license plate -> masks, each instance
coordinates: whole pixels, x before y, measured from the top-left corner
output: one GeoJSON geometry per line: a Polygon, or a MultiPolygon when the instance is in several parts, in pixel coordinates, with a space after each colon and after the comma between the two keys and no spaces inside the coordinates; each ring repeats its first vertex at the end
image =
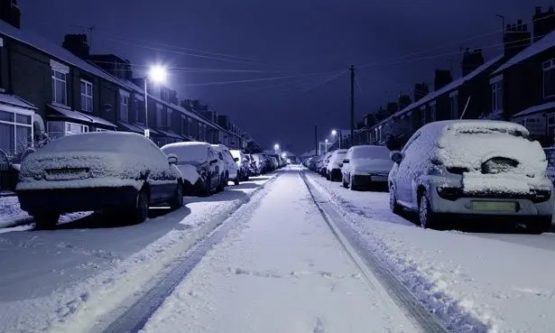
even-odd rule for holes
{"type": "Polygon", "coordinates": [[[371,181],[376,182],[387,182],[388,177],[386,176],[371,176],[371,181]]]}
{"type": "Polygon", "coordinates": [[[478,211],[493,212],[516,212],[517,207],[515,202],[510,202],[490,201],[472,201],[472,210],[478,211]]]}

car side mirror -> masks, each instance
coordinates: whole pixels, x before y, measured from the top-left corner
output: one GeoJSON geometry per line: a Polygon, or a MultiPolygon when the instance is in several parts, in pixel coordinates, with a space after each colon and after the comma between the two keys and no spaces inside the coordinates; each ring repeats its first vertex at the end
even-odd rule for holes
{"type": "Polygon", "coordinates": [[[392,161],[398,164],[402,161],[404,157],[402,153],[398,151],[393,151],[390,153],[390,157],[392,161]]]}
{"type": "Polygon", "coordinates": [[[350,163],[350,160],[348,159],[344,159],[343,162],[343,164],[347,164],[350,163]]]}
{"type": "Polygon", "coordinates": [[[168,160],[169,164],[173,165],[177,164],[178,160],[177,156],[174,154],[169,154],[167,158],[168,158],[168,160]]]}
{"type": "Polygon", "coordinates": [[[233,158],[234,161],[237,162],[239,161],[239,158],[233,158]]]}
{"type": "Polygon", "coordinates": [[[212,160],[211,159],[210,164],[215,164],[219,161],[216,159],[212,160]]]}

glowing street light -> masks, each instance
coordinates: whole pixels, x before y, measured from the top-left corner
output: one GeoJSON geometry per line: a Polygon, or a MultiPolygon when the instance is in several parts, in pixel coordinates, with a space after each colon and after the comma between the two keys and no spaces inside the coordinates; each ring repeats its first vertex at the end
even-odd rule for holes
{"type": "Polygon", "coordinates": [[[337,137],[335,136],[339,135],[339,149],[341,149],[342,141],[342,136],[337,130],[333,129],[331,132],[331,134],[333,137],[337,137]]]}
{"type": "Polygon", "coordinates": [[[283,152],[281,155],[281,157],[285,159],[287,156],[286,152],[283,152]]]}
{"type": "Polygon", "coordinates": [[[148,92],[147,85],[149,80],[157,84],[162,84],[166,82],[168,76],[166,67],[158,64],[159,65],[154,65],[150,67],[144,80],[144,88],[145,110],[145,131],[144,135],[148,138],[150,136],[150,132],[148,126],[148,92]]]}
{"type": "Polygon", "coordinates": [[[327,139],[325,139],[325,151],[327,154],[328,150],[328,146],[329,140],[327,139]]]}
{"type": "Polygon", "coordinates": [[[274,150],[276,150],[276,151],[280,149],[280,145],[276,143],[274,146],[274,150]]]}

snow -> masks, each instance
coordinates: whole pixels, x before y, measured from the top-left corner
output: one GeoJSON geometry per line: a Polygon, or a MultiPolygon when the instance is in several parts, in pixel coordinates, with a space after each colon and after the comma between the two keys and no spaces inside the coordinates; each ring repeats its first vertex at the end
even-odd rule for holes
{"type": "Polygon", "coordinates": [[[513,119],[516,118],[530,115],[543,111],[553,109],[555,108],[555,102],[549,102],[539,105],[533,106],[515,114],[515,115],[512,116],[513,119]]]}
{"type": "Polygon", "coordinates": [[[280,176],[272,185],[271,190],[256,208],[234,217],[244,222],[203,258],[199,264],[165,301],[147,323],[142,332],[305,332],[417,331],[402,309],[398,308],[388,296],[386,291],[374,280],[367,281],[360,270],[335,238],[312,201],[298,173],[289,171],[280,176]]]}
{"type": "MultiPolygon", "coordinates": [[[[480,192],[484,190],[493,192],[516,193],[529,193],[531,188],[550,188],[546,183],[545,174],[547,163],[546,157],[540,144],[536,141],[531,141],[523,137],[528,135],[528,131],[520,125],[506,122],[492,121],[457,121],[453,122],[442,122],[432,126],[444,126],[438,142],[437,157],[447,167],[463,167],[468,169],[463,178],[463,185],[465,192],[480,192]],[[516,167],[498,171],[496,175],[491,172],[483,173],[483,164],[493,158],[506,158],[519,162],[516,167]]],[[[421,130],[425,131],[426,127],[421,130]]]]}
{"type": "Polygon", "coordinates": [[[18,231],[14,229],[0,235],[0,253],[9,254],[2,257],[2,273],[0,277],[0,332],[35,332],[39,331],[70,332],[91,331],[101,317],[119,313],[123,307],[159,280],[160,276],[170,270],[179,258],[212,231],[254,195],[261,195],[269,177],[260,177],[207,198],[184,197],[185,207],[175,211],[160,209],[150,211],[148,221],[139,225],[121,225],[114,221],[109,224],[102,215],[63,216],[60,224],[54,231],[18,231]]]}
{"type": "Polygon", "coordinates": [[[148,174],[150,180],[154,183],[164,183],[171,182],[169,174],[177,171],[170,168],[166,157],[151,141],[136,133],[110,132],[92,133],[68,136],[52,141],[25,159],[22,164],[17,190],[50,189],[90,187],[109,187],[132,186],[138,189],[142,187],[143,181],[140,176],[148,174]],[[76,171],[71,173],[58,172],[52,170],[72,170],[76,171]]]}
{"type": "Polygon", "coordinates": [[[0,103],[5,104],[7,104],[32,110],[37,108],[34,105],[17,96],[3,93],[0,93],[0,103]]]}
{"type": "Polygon", "coordinates": [[[389,268],[416,296],[454,332],[551,332],[555,323],[555,318],[551,315],[555,310],[555,255],[555,234],[531,235],[519,234],[488,233],[483,230],[478,232],[447,231],[443,232],[418,228],[409,221],[388,211],[388,193],[353,192],[342,188],[336,183],[330,183],[317,176],[309,175],[310,182],[322,196],[322,200],[330,200],[346,219],[345,223],[352,227],[364,241],[370,252],[378,254],[389,268]]]}
{"type": "Polygon", "coordinates": [[[0,228],[3,228],[23,223],[29,222],[32,218],[25,212],[21,210],[18,200],[16,196],[6,196],[4,197],[0,197],[0,228]]]}
{"type": "Polygon", "coordinates": [[[510,59],[504,64],[497,69],[492,75],[496,75],[501,73],[507,69],[522,62],[551,48],[555,45],[555,30],[545,36],[510,59]]]}

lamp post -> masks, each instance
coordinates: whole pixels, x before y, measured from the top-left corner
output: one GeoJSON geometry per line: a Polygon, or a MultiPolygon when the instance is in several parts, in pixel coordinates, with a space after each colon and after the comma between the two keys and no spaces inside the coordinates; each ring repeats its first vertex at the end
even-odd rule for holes
{"type": "Polygon", "coordinates": [[[274,146],[274,150],[275,154],[279,154],[278,153],[280,149],[280,146],[277,142],[274,146]]]}
{"type": "Polygon", "coordinates": [[[145,110],[145,129],[144,133],[145,137],[149,138],[150,134],[148,122],[148,81],[149,79],[156,83],[160,84],[165,82],[167,77],[167,71],[165,67],[161,65],[155,65],[150,67],[147,75],[144,80],[144,88],[145,110]]]}
{"type": "Polygon", "coordinates": [[[328,151],[328,144],[329,140],[327,139],[325,139],[325,152],[327,155],[328,151]]]}
{"type": "Polygon", "coordinates": [[[338,141],[339,139],[339,144],[338,148],[341,149],[342,143],[342,137],[341,132],[340,134],[337,130],[333,129],[331,132],[331,134],[334,138],[335,137],[339,134],[338,141]]]}

